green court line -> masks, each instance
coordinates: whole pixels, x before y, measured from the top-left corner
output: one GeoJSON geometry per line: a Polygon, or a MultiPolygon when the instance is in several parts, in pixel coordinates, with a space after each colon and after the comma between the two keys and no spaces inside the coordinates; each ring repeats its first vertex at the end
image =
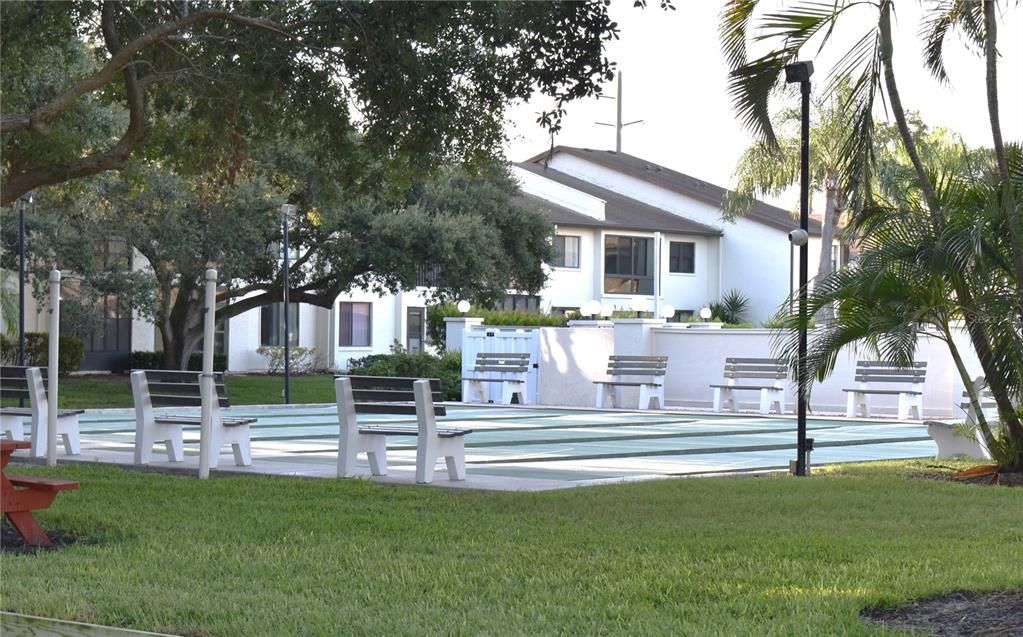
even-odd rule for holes
{"type": "MultiPolygon", "coordinates": [[[[530,462],[550,462],[572,460],[582,460],[679,455],[699,455],[723,453],[742,453],[791,449],[790,443],[750,446],[720,447],[711,448],[683,449],[592,454],[552,457],[523,457],[473,461],[477,465],[504,464],[530,462]]],[[[815,444],[815,448],[853,446],[863,446],[892,443],[930,441],[930,436],[923,437],[910,437],[871,439],[848,441],[820,442],[815,444]]]]}

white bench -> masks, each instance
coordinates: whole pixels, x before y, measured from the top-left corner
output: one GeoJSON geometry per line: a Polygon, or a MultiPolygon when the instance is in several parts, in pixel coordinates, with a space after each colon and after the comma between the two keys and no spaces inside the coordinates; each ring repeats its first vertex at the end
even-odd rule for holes
{"type": "Polygon", "coordinates": [[[846,417],[870,417],[868,395],[898,395],[897,419],[908,420],[910,412],[914,412],[914,419],[922,419],[922,404],[923,388],[926,372],[926,362],[914,362],[908,367],[897,367],[885,362],[877,361],[858,361],[855,373],[855,381],[860,384],[854,388],[842,388],[848,394],[846,417]]]}
{"type": "Polygon", "coordinates": [[[200,380],[201,373],[191,371],[133,370],[130,377],[136,417],[136,428],[134,458],[135,464],[147,464],[151,461],[153,444],[164,442],[169,461],[183,462],[183,427],[201,427],[201,416],[189,416],[155,413],[154,408],[181,406],[201,407],[205,401],[211,405],[211,433],[209,465],[212,469],[218,467],[221,447],[226,444],[231,445],[236,466],[251,466],[250,424],[256,422],[256,418],[223,417],[220,408],[229,406],[222,373],[214,373],[214,389],[216,397],[203,395],[206,390],[200,380]]]}
{"type": "Polygon", "coordinates": [[[668,359],[667,356],[613,355],[609,357],[606,373],[611,379],[600,381],[593,381],[596,386],[596,396],[595,407],[605,408],[605,398],[610,397],[612,407],[623,408],[621,388],[631,386],[640,388],[638,409],[664,408],[664,381],[668,359]],[[656,407],[650,406],[656,402],[656,407]]]}
{"type": "MultiPolygon", "coordinates": [[[[46,455],[48,428],[48,406],[47,382],[44,378],[47,372],[47,368],[12,366],[3,366],[0,370],[0,393],[6,398],[28,398],[30,407],[0,407],[0,430],[11,440],[24,440],[24,418],[31,417],[31,456],[41,457],[46,455]]],[[[80,453],[80,439],[78,418],[85,410],[65,410],[57,412],[57,435],[61,437],[67,455],[76,455],[80,453]]]]}
{"type": "Polygon", "coordinates": [[[462,402],[488,402],[488,392],[484,390],[484,383],[501,383],[501,404],[512,404],[516,397],[519,404],[528,404],[527,383],[530,355],[526,353],[501,353],[481,352],[477,354],[472,372],[473,377],[462,377],[462,402]]]}
{"type": "Polygon", "coordinates": [[[416,483],[431,483],[437,460],[445,459],[450,481],[465,480],[464,436],[472,431],[468,429],[438,428],[435,417],[446,415],[446,407],[435,403],[444,399],[439,379],[426,379],[360,376],[339,376],[334,379],[339,423],[339,446],[337,464],[337,477],[353,477],[357,454],[366,453],[372,476],[387,475],[386,436],[415,436],[417,440],[416,465],[416,483]],[[416,426],[392,424],[374,424],[358,425],[358,415],[370,413],[416,415],[416,426]]]}
{"type": "MultiPolygon", "coordinates": [[[[973,458],[992,459],[988,449],[982,433],[979,429],[968,435],[956,430],[961,426],[957,423],[926,421],[929,436],[936,442],[938,449],[934,459],[945,459],[957,456],[964,456],[973,458]]],[[[996,432],[999,416],[992,392],[986,388],[986,379],[979,377],[972,382],[980,397],[981,407],[987,422],[996,432]]],[[[963,391],[963,400],[959,406],[965,413],[965,427],[975,427],[977,422],[976,412],[967,392],[963,391]]]]}
{"type": "Polygon", "coordinates": [[[725,363],[723,375],[727,381],[723,384],[710,384],[714,390],[713,403],[713,412],[720,412],[724,409],[728,409],[732,412],[738,412],[738,403],[735,392],[740,391],[758,391],[760,395],[759,410],[761,414],[768,415],[774,407],[779,415],[784,413],[784,382],[788,375],[788,370],[784,360],[771,358],[748,358],[728,357],[725,363]]]}

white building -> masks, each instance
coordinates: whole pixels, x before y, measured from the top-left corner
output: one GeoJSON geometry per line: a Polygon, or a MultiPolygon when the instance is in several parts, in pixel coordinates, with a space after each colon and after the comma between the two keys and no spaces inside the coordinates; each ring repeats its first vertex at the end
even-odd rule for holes
{"type": "MultiPolygon", "coordinates": [[[[577,310],[587,301],[596,300],[609,309],[652,312],[671,304],[682,315],[696,312],[734,288],[750,299],[746,320],[757,324],[772,318],[795,285],[797,260],[786,235],[799,224],[788,211],[756,201],[750,214],[731,223],[720,219],[725,189],[627,154],[559,146],[511,168],[522,189],[522,202],[543,208],[556,228],[557,260],[551,265],[548,286],[537,296],[510,294],[505,306],[552,311],[577,310]]],[[[339,296],[330,309],[301,304],[291,310],[291,344],[315,349],[321,366],[346,369],[350,359],[389,351],[395,342],[413,352],[426,348],[426,287],[390,296],[358,291],[339,296]]],[[[218,332],[217,347],[228,354],[228,369],[239,372],[265,370],[267,364],[256,348],[283,345],[282,303],[248,311],[230,320],[226,328],[218,332]]],[[[153,325],[108,313],[104,333],[87,344],[87,368],[125,368],[129,351],[160,348],[153,325]]],[[[45,314],[28,299],[27,330],[45,330],[45,314]]],[[[810,277],[815,273],[819,241],[810,240],[810,277]]],[[[820,235],[820,222],[811,221],[811,237],[820,235]]],[[[135,253],[135,267],[144,267],[144,259],[135,253]]]]}

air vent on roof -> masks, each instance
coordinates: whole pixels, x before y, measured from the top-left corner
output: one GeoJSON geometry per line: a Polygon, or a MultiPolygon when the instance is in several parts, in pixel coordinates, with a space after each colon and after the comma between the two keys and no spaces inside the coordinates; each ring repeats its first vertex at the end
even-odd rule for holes
{"type": "Polygon", "coordinates": [[[651,170],[651,166],[648,164],[644,164],[643,166],[645,170],[651,170]]]}

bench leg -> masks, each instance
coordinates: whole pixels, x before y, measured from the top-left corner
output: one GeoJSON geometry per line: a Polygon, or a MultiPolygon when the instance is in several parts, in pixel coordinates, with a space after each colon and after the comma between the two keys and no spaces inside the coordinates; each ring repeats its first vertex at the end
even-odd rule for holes
{"type": "Polygon", "coordinates": [[[596,384],[596,397],[595,406],[598,410],[604,408],[605,396],[605,385],[601,384],[596,384]]]}
{"type": "Polygon", "coordinates": [[[760,390],[761,394],[760,399],[760,413],[763,415],[769,415],[775,406],[778,414],[784,414],[783,400],[783,396],[782,392],[776,389],[770,389],[766,388],[760,390]]]}
{"type": "Polygon", "coordinates": [[[715,388],[715,399],[716,407],[715,411],[721,412],[719,411],[727,410],[737,414],[738,408],[734,393],[730,388],[715,388]]]}
{"type": "Polygon", "coordinates": [[[169,461],[174,462],[184,462],[182,429],[177,429],[173,432],[169,432],[167,438],[163,441],[169,461]]]}
{"type": "Polygon", "coordinates": [[[460,481],[465,480],[465,466],[464,439],[460,437],[442,441],[447,447],[444,452],[449,478],[452,481],[460,481]]]}
{"type": "Polygon", "coordinates": [[[911,411],[914,419],[921,419],[922,405],[922,395],[904,394],[899,394],[898,407],[898,420],[908,420],[910,416],[911,411]]]}
{"type": "Polygon", "coordinates": [[[11,440],[20,441],[24,439],[24,433],[23,416],[3,415],[0,418],[0,430],[11,440]]]}
{"type": "Polygon", "coordinates": [[[30,511],[17,511],[15,512],[5,512],[6,517],[23,538],[27,544],[35,546],[52,546],[51,541],[30,511]]]}
{"type": "Polygon", "coordinates": [[[232,448],[236,466],[249,466],[252,464],[251,455],[251,446],[249,438],[246,438],[232,443],[232,448]]]}
{"type": "Polygon", "coordinates": [[[375,476],[383,476],[387,475],[387,458],[386,436],[371,436],[365,445],[367,458],[370,468],[371,474],[375,476]]]}
{"type": "Polygon", "coordinates": [[[467,381],[463,381],[462,390],[463,393],[462,398],[463,402],[472,403],[478,402],[487,404],[488,400],[484,393],[483,383],[469,380],[467,381]]]}
{"type": "Polygon", "coordinates": [[[867,395],[859,392],[848,392],[846,417],[869,417],[869,409],[867,399],[867,395]]]}
{"type": "Polygon", "coordinates": [[[80,438],[77,423],[74,429],[61,434],[64,443],[65,449],[67,455],[76,455],[80,454],[80,438]]]}
{"type": "Polygon", "coordinates": [[[639,409],[643,410],[650,409],[663,409],[663,387],[658,388],[657,386],[645,385],[640,385],[639,409]]]}

